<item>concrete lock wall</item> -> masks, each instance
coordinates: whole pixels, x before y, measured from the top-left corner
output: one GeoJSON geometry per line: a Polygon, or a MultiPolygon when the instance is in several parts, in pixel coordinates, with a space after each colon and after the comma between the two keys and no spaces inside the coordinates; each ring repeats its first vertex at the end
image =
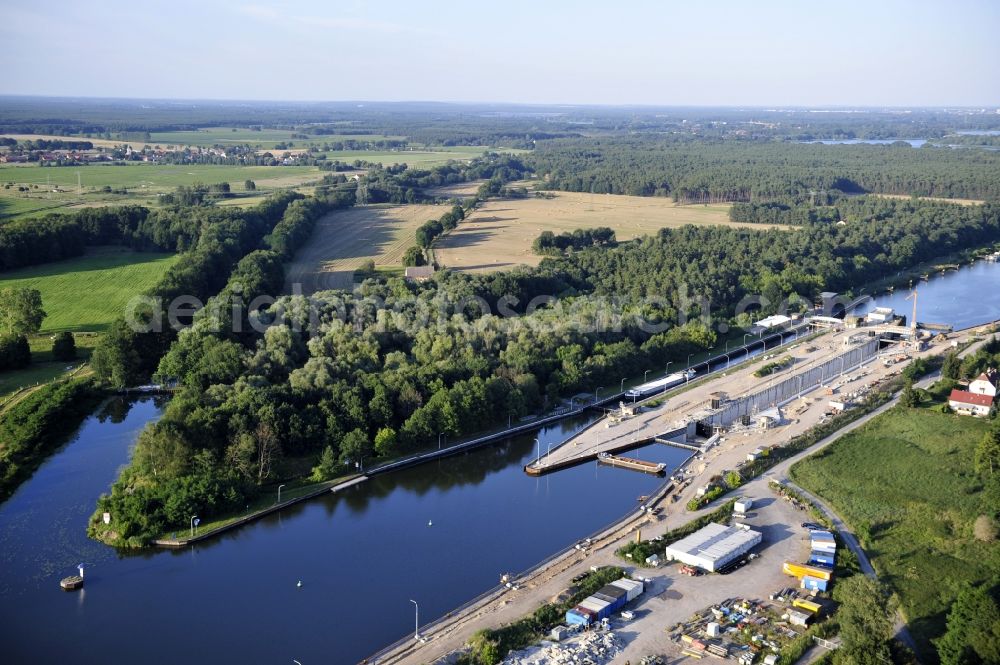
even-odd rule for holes
{"type": "Polygon", "coordinates": [[[766,409],[782,405],[804,394],[830,383],[839,376],[876,357],[879,349],[879,339],[873,338],[825,362],[788,377],[760,391],[736,399],[726,404],[706,420],[714,425],[727,426],[745,415],[751,416],[766,409]]]}

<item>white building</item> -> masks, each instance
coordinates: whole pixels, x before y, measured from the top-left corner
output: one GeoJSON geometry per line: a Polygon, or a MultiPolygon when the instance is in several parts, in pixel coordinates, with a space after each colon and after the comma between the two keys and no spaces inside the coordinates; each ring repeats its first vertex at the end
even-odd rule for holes
{"type": "Polygon", "coordinates": [[[968,392],[975,394],[991,396],[995,398],[997,395],[997,382],[998,374],[996,370],[992,368],[983,373],[969,384],[968,392]]]}
{"type": "Polygon", "coordinates": [[[949,406],[958,414],[963,415],[988,416],[993,406],[993,396],[953,389],[949,397],[949,406]]]}
{"type": "Polygon", "coordinates": [[[735,561],[762,541],[762,534],[745,527],[729,527],[712,523],[694,533],[668,546],[665,551],[666,558],[697,567],[710,572],[716,571],[735,561]]]}
{"type": "Polygon", "coordinates": [[[876,307],[873,311],[868,313],[866,317],[867,322],[871,324],[882,324],[890,322],[894,319],[894,311],[892,308],[884,307],[876,307]]]}

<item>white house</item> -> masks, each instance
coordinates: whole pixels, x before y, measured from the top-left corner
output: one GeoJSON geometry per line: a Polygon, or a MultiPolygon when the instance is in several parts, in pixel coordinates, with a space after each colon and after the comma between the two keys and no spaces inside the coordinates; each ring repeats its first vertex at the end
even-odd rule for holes
{"type": "Polygon", "coordinates": [[[996,370],[992,368],[983,373],[969,384],[968,392],[976,394],[985,395],[995,398],[997,395],[997,382],[998,374],[996,370]]]}
{"type": "Polygon", "coordinates": [[[956,413],[964,415],[985,416],[989,415],[993,405],[993,397],[988,395],[979,394],[961,390],[953,389],[949,397],[949,405],[956,413]]]}

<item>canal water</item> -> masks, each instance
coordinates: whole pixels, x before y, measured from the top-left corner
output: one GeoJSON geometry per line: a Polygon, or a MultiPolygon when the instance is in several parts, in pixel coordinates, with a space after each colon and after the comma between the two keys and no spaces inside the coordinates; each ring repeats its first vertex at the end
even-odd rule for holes
{"type": "MultiPolygon", "coordinates": [[[[149,399],[114,403],[113,418],[104,413],[88,418],[73,441],[48,461],[0,509],[0,628],[6,663],[211,662],[272,663],[354,663],[414,629],[414,598],[419,604],[421,623],[434,619],[497,584],[502,573],[519,572],[636,509],[638,496],[652,492],[664,479],[591,463],[541,478],[528,477],[521,468],[535,456],[533,435],[380,477],[349,490],[298,505],[190,549],[122,556],[86,538],[84,529],[97,495],[113,481],[141,427],[161,414],[161,407],[149,399]],[[86,563],[86,586],[81,592],[65,593],[57,585],[80,562],[86,563]]],[[[690,452],[657,444],[635,455],[675,468],[690,452]]],[[[540,447],[563,440],[592,419],[578,418],[540,432],[540,447]]]]}
{"type": "MultiPolygon", "coordinates": [[[[959,270],[930,274],[928,280],[915,282],[917,293],[917,320],[922,323],[933,323],[950,324],[957,330],[1000,319],[1000,263],[980,260],[972,264],[963,266],[959,270]]],[[[911,294],[909,288],[897,288],[893,294],[883,293],[859,306],[855,313],[862,316],[876,307],[892,307],[897,314],[906,315],[908,321],[912,317],[913,301],[905,299],[911,294]]]]}
{"type": "MultiPolygon", "coordinates": [[[[127,458],[138,431],[162,413],[163,403],[148,397],[134,401],[114,400],[85,421],[74,438],[47,461],[0,509],[0,635],[4,663],[213,662],[270,663],[354,663],[414,629],[413,599],[420,604],[421,623],[436,618],[495,585],[503,572],[519,572],[637,508],[637,496],[652,492],[663,480],[629,471],[587,464],[540,478],[527,477],[521,467],[535,456],[534,436],[524,436],[442,461],[388,474],[341,493],[303,503],[190,549],[121,555],[86,538],[85,525],[98,494],[106,490],[127,458]],[[86,588],[67,594],[57,584],[81,562],[86,563],[86,588]]],[[[980,262],[920,284],[918,319],[964,327],[1000,318],[1000,264],[980,262]]],[[[590,423],[592,417],[579,417],[539,432],[542,450],[590,423]]],[[[659,445],[636,451],[635,456],[676,467],[689,453],[659,445]]],[[[903,293],[877,298],[875,305],[910,311],[903,293]]]]}

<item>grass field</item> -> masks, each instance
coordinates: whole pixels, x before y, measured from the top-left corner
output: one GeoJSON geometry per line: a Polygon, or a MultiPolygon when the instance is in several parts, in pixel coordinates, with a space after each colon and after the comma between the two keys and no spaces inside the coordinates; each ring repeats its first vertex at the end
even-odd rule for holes
{"type": "Polygon", "coordinates": [[[923,654],[932,653],[930,639],[943,633],[946,613],[961,581],[981,581],[1000,573],[1000,552],[996,546],[974,540],[972,532],[974,519],[985,511],[982,480],[973,472],[974,449],[991,423],[979,419],[943,414],[936,410],[895,408],[791,468],[794,481],[827,500],[860,537],[878,572],[898,593],[909,624],[923,654]]]}
{"type": "Polygon", "coordinates": [[[114,148],[123,144],[127,144],[136,149],[142,149],[147,143],[140,141],[126,141],[114,139],[105,139],[91,138],[79,136],[67,136],[34,134],[0,134],[0,137],[12,138],[19,141],[56,140],[83,141],[87,141],[93,144],[95,148],[114,148]]]}
{"type": "Polygon", "coordinates": [[[448,198],[457,197],[470,197],[475,195],[484,181],[478,180],[469,182],[451,184],[433,188],[429,188],[424,191],[426,195],[434,197],[444,197],[448,198]]]}
{"type": "Polygon", "coordinates": [[[319,221],[311,239],[298,253],[287,271],[287,289],[292,284],[302,284],[303,294],[340,286],[331,274],[337,272],[352,272],[370,258],[378,266],[399,266],[406,249],[415,244],[414,236],[416,228],[428,220],[438,218],[448,209],[444,206],[420,205],[373,205],[330,213],[319,221]]]}
{"type": "Polygon", "coordinates": [[[102,331],[115,318],[121,314],[130,298],[152,287],[176,260],[176,255],[157,253],[139,253],[116,248],[95,248],[78,258],[0,273],[0,288],[23,287],[38,289],[42,293],[43,306],[48,315],[43,322],[41,333],[48,333],[65,330],[75,331],[102,331]]]}
{"type": "Polygon", "coordinates": [[[77,352],[77,358],[71,361],[57,361],[51,356],[52,343],[51,334],[41,334],[33,336],[29,339],[32,355],[31,365],[27,368],[0,372],[0,406],[4,403],[11,395],[21,389],[45,383],[70,372],[88,360],[100,337],[100,333],[74,333],[77,352]]]}
{"type": "MultiPolygon", "coordinates": [[[[729,204],[693,205],[681,206],[666,198],[641,197],[565,192],[557,192],[552,199],[533,198],[487,202],[439,242],[435,249],[435,255],[439,263],[455,270],[474,271],[488,271],[508,268],[520,264],[537,265],[543,257],[534,254],[530,246],[542,231],[551,231],[556,234],[577,229],[606,226],[615,230],[617,238],[622,241],[645,235],[650,235],[664,227],[678,227],[686,224],[738,226],[728,221],[729,204]]],[[[766,225],[738,225],[761,229],[766,225]]]]}

